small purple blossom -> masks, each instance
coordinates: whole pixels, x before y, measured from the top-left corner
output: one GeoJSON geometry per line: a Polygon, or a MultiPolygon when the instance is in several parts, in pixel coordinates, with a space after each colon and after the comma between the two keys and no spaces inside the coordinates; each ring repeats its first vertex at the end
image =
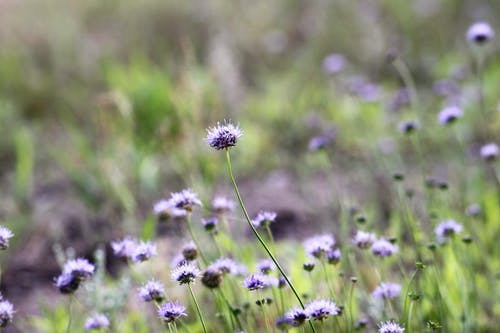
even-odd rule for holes
{"type": "Polygon", "coordinates": [[[0,226],[0,250],[4,250],[8,248],[9,246],[9,239],[13,237],[14,235],[11,230],[3,226],[0,226]]]}
{"type": "Polygon", "coordinates": [[[268,259],[266,259],[259,261],[257,264],[257,269],[262,273],[267,275],[268,274],[272,271],[276,269],[276,266],[272,260],[268,259]]]}
{"type": "Polygon", "coordinates": [[[327,252],[327,259],[328,263],[334,265],[338,263],[341,259],[341,253],[340,249],[336,248],[338,249],[333,249],[327,252]]]}
{"type": "Polygon", "coordinates": [[[254,273],[256,274],[252,274],[243,281],[244,287],[252,291],[255,290],[267,288],[271,286],[276,285],[278,281],[276,281],[268,276],[261,273],[254,273]]]}
{"type": "Polygon", "coordinates": [[[335,244],[335,240],[332,234],[324,234],[316,236],[306,239],[303,243],[303,245],[307,254],[311,255],[317,258],[321,258],[324,254],[325,255],[332,249],[335,244]]]}
{"type": "Polygon", "coordinates": [[[0,328],[4,328],[5,327],[11,322],[12,322],[13,318],[15,312],[13,306],[9,301],[5,300],[1,300],[0,303],[0,328]]]}
{"type": "Polygon", "coordinates": [[[333,141],[333,137],[332,135],[328,135],[322,134],[323,135],[318,135],[310,139],[308,146],[309,150],[314,151],[318,151],[318,150],[326,148],[333,141]]]}
{"type": "Polygon", "coordinates": [[[373,297],[381,299],[389,299],[396,298],[400,296],[401,290],[402,288],[400,284],[388,282],[382,282],[379,286],[378,285],[372,293],[373,297]]]}
{"type": "Polygon", "coordinates": [[[309,316],[308,312],[304,309],[297,307],[295,307],[286,312],[284,318],[286,318],[291,325],[296,327],[300,326],[306,322],[309,318],[309,316]]]}
{"type": "Polygon", "coordinates": [[[216,126],[207,129],[207,135],[205,139],[209,146],[218,150],[227,149],[236,145],[237,141],[243,134],[243,133],[237,124],[236,126],[229,122],[226,122],[222,125],[218,122],[216,126]]]}
{"type": "Polygon", "coordinates": [[[135,248],[130,257],[133,262],[141,262],[145,261],[149,259],[153,256],[157,254],[157,249],[156,244],[152,243],[153,242],[147,241],[148,242],[141,241],[135,248]]]}
{"type": "Polygon", "coordinates": [[[373,243],[372,246],[372,253],[377,256],[384,257],[390,256],[393,254],[398,252],[398,246],[394,244],[393,244],[384,238],[381,238],[373,243]]]}
{"type": "Polygon", "coordinates": [[[460,233],[463,229],[462,225],[453,220],[450,219],[442,222],[436,227],[434,231],[436,236],[439,243],[443,243],[449,238],[455,234],[456,234],[460,233]]]}
{"type": "Polygon", "coordinates": [[[403,333],[403,332],[405,329],[398,325],[400,324],[397,323],[392,321],[388,321],[386,322],[382,322],[378,324],[379,329],[378,332],[381,333],[403,333]]]}
{"type": "Polygon", "coordinates": [[[353,239],[353,244],[355,244],[358,248],[362,249],[366,249],[370,247],[376,240],[376,236],[374,233],[366,232],[359,230],[358,230],[355,235],[353,239]]]}
{"type": "Polygon", "coordinates": [[[317,320],[321,320],[320,321],[325,319],[329,316],[334,315],[332,316],[339,314],[340,310],[334,302],[329,300],[323,299],[317,299],[306,305],[306,310],[310,318],[317,320]]]}
{"type": "Polygon", "coordinates": [[[216,217],[212,217],[207,219],[202,219],[201,222],[205,230],[211,232],[217,232],[216,228],[218,223],[218,218],[216,217]]]}
{"type": "Polygon", "coordinates": [[[269,225],[275,221],[277,215],[275,212],[267,211],[260,211],[257,215],[252,221],[252,223],[256,228],[269,226],[269,225]]]}
{"type": "Polygon", "coordinates": [[[177,319],[182,316],[187,316],[187,315],[184,311],[187,309],[177,301],[175,302],[168,302],[161,305],[158,310],[158,315],[161,319],[167,323],[173,322],[177,319]]]}
{"type": "Polygon", "coordinates": [[[346,64],[346,60],[344,56],[340,54],[334,53],[332,53],[325,57],[323,61],[323,70],[328,74],[336,74],[342,71],[344,68],[346,64]]]}
{"type": "Polygon", "coordinates": [[[158,219],[162,221],[170,218],[179,219],[185,217],[187,213],[186,210],[176,207],[176,203],[172,199],[168,200],[162,199],[154,204],[153,208],[153,212],[158,219]]]}
{"type": "Polygon", "coordinates": [[[67,261],[63,268],[63,274],[67,275],[71,275],[73,278],[81,281],[86,279],[93,275],[95,270],[95,266],[88,261],[87,259],[83,258],[78,258],[67,261]]]}
{"type": "Polygon", "coordinates": [[[201,273],[200,269],[196,266],[196,264],[192,262],[189,262],[178,266],[172,270],[171,275],[172,280],[179,282],[181,284],[186,284],[193,283],[195,280],[201,273]]]}
{"type": "Polygon", "coordinates": [[[183,209],[189,212],[193,209],[194,206],[203,206],[201,201],[196,193],[189,189],[184,189],[183,191],[171,193],[171,197],[170,199],[174,207],[179,209],[183,209]]]}
{"type": "Polygon", "coordinates": [[[121,257],[130,258],[135,249],[137,245],[136,241],[133,238],[129,237],[125,237],[124,239],[117,241],[112,241],[111,243],[111,247],[115,256],[121,257]]]}
{"type": "Polygon", "coordinates": [[[217,214],[223,214],[228,213],[234,210],[235,205],[234,201],[222,196],[218,196],[214,197],[211,203],[211,207],[213,212],[217,214]]]}
{"type": "Polygon", "coordinates": [[[419,125],[418,121],[414,120],[407,120],[409,121],[404,121],[399,124],[399,130],[404,134],[410,134],[414,132],[419,129],[419,125]]]}
{"type": "Polygon", "coordinates": [[[55,278],[54,283],[55,286],[59,288],[60,292],[64,294],[69,294],[74,292],[78,289],[80,282],[79,280],[74,278],[71,274],[66,274],[62,273],[62,274],[55,278]]]}
{"type": "Polygon", "coordinates": [[[452,123],[463,116],[463,112],[462,111],[459,107],[455,106],[450,106],[441,110],[438,115],[438,122],[442,125],[447,125],[452,123]]]}
{"type": "Polygon", "coordinates": [[[490,25],[486,22],[476,22],[469,27],[466,33],[466,37],[469,42],[474,43],[478,45],[482,45],[493,39],[495,35],[494,31],[490,25]]]}
{"type": "Polygon", "coordinates": [[[142,300],[146,302],[154,301],[159,302],[163,300],[165,296],[164,291],[164,287],[162,283],[158,281],[154,280],[151,280],[138,289],[139,295],[142,300]]]}
{"type": "Polygon", "coordinates": [[[85,324],[85,329],[86,331],[99,330],[104,328],[108,328],[110,324],[109,320],[106,315],[98,313],[94,313],[94,314],[86,319],[85,324]]]}
{"type": "Polygon", "coordinates": [[[186,259],[183,255],[184,254],[178,254],[172,259],[170,263],[170,267],[173,269],[179,266],[189,263],[189,260],[186,259]]]}
{"type": "Polygon", "coordinates": [[[224,273],[225,274],[227,273],[236,275],[238,271],[238,266],[236,262],[233,259],[229,258],[219,258],[211,265],[209,266],[212,268],[217,269],[224,273]]]}
{"type": "Polygon", "coordinates": [[[496,159],[500,153],[500,149],[498,145],[495,143],[490,143],[483,145],[480,150],[480,154],[481,158],[487,161],[492,161],[496,159]]]}

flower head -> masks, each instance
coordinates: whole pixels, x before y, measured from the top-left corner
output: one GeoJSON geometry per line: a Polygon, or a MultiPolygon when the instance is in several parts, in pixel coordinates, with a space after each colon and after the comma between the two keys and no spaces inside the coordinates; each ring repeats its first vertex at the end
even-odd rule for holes
{"type": "Polygon", "coordinates": [[[382,282],[379,286],[378,285],[372,293],[372,294],[375,298],[384,299],[388,299],[395,298],[400,296],[401,290],[402,288],[400,284],[388,282],[382,282]]]}
{"type": "Polygon", "coordinates": [[[393,244],[384,238],[381,238],[373,243],[372,246],[372,253],[377,256],[384,257],[390,256],[398,251],[398,246],[393,244]]]}
{"type": "Polygon", "coordinates": [[[321,258],[324,254],[325,255],[332,249],[335,244],[335,240],[332,234],[325,234],[324,235],[320,235],[308,238],[304,241],[303,245],[307,254],[311,255],[317,258],[321,258]]]}
{"type": "Polygon", "coordinates": [[[419,128],[419,124],[418,121],[414,120],[410,120],[406,121],[403,121],[403,122],[399,124],[399,130],[404,134],[410,134],[414,132],[419,128]]]}
{"type": "Polygon", "coordinates": [[[346,60],[344,56],[340,54],[334,53],[332,53],[325,57],[323,61],[323,69],[326,73],[331,74],[335,74],[340,72],[344,68],[346,64],[346,60]]]}
{"type": "Polygon", "coordinates": [[[106,315],[98,313],[94,313],[94,314],[86,319],[85,324],[85,330],[88,331],[95,330],[99,330],[103,328],[108,328],[110,324],[109,320],[106,315]]]}
{"type": "Polygon", "coordinates": [[[118,256],[119,257],[124,257],[128,258],[131,257],[137,245],[136,241],[133,238],[129,237],[125,237],[124,239],[117,241],[112,241],[111,243],[111,247],[113,251],[114,255],[118,256]]]}
{"type": "Polygon", "coordinates": [[[243,282],[244,286],[248,289],[252,291],[253,290],[263,289],[274,285],[277,285],[277,280],[269,277],[269,276],[259,273],[254,273],[256,274],[252,274],[246,278],[243,282]]]}
{"type": "Polygon", "coordinates": [[[379,333],[403,333],[404,329],[397,323],[392,321],[386,321],[388,322],[383,322],[379,323],[379,333]]]}
{"type": "Polygon", "coordinates": [[[87,259],[83,258],[78,258],[67,261],[63,268],[63,275],[69,275],[73,278],[77,280],[82,281],[88,278],[93,274],[95,270],[95,266],[88,261],[87,259]]]}
{"type": "Polygon", "coordinates": [[[11,321],[12,323],[14,312],[15,312],[13,306],[9,301],[5,300],[1,300],[0,303],[0,326],[1,328],[6,327],[11,321]]]}
{"type": "Polygon", "coordinates": [[[237,124],[236,126],[229,122],[226,122],[222,125],[218,122],[216,126],[207,129],[207,135],[205,139],[209,146],[218,150],[227,149],[231,147],[236,145],[237,141],[243,134],[243,133],[237,124]]]}
{"type": "Polygon", "coordinates": [[[316,299],[308,304],[306,307],[306,310],[310,318],[317,320],[322,320],[326,319],[329,315],[335,315],[339,314],[340,310],[334,302],[329,300],[323,299],[316,299]]]}
{"type": "Polygon", "coordinates": [[[205,230],[209,232],[213,232],[215,233],[217,232],[216,227],[218,223],[218,221],[217,217],[213,217],[206,219],[202,219],[201,222],[205,230]]]}
{"type": "Polygon", "coordinates": [[[225,197],[221,196],[218,196],[214,197],[211,203],[211,207],[213,212],[217,214],[221,214],[228,213],[232,211],[233,211],[235,204],[233,201],[225,197]]]}
{"type": "Polygon", "coordinates": [[[161,221],[165,221],[171,218],[180,219],[186,216],[186,210],[176,207],[176,203],[172,199],[168,200],[162,199],[154,204],[153,209],[155,216],[161,221]]]}
{"type": "Polygon", "coordinates": [[[171,193],[171,197],[170,199],[174,207],[179,209],[183,209],[189,212],[193,209],[194,206],[203,206],[201,201],[196,193],[189,189],[184,189],[183,191],[171,193]]]}
{"type": "Polygon", "coordinates": [[[252,223],[256,228],[269,226],[271,223],[275,221],[277,215],[275,212],[265,211],[260,211],[257,215],[252,221],[252,223]]]}
{"type": "Polygon", "coordinates": [[[435,229],[435,234],[439,243],[443,243],[450,237],[461,232],[463,229],[462,225],[453,220],[448,220],[441,222],[435,229]]]}
{"type": "Polygon", "coordinates": [[[4,250],[8,248],[9,246],[9,239],[13,237],[14,235],[11,230],[3,226],[0,226],[0,250],[4,250]]]}
{"type": "Polygon", "coordinates": [[[341,253],[340,249],[333,249],[329,251],[328,250],[327,257],[328,263],[334,265],[338,263],[340,261],[341,257],[341,253]]]}
{"type": "Polygon", "coordinates": [[[195,281],[195,279],[199,276],[201,272],[198,268],[195,263],[191,262],[187,262],[178,266],[172,270],[171,275],[172,280],[179,282],[181,284],[191,283],[195,281]]]}
{"type": "Polygon", "coordinates": [[[145,242],[141,241],[135,248],[131,255],[131,260],[134,262],[141,262],[145,261],[149,259],[153,256],[157,254],[157,248],[155,244],[149,241],[145,242]]]}
{"type": "Polygon", "coordinates": [[[365,232],[360,230],[358,230],[355,235],[353,239],[353,242],[358,248],[363,249],[369,248],[376,240],[376,237],[374,233],[365,232]]]}
{"type": "Polygon", "coordinates": [[[233,259],[229,258],[219,258],[209,267],[220,270],[222,273],[237,274],[238,270],[238,266],[236,262],[233,259]]]}
{"type": "Polygon", "coordinates": [[[162,283],[158,281],[154,280],[151,280],[138,289],[139,295],[140,297],[143,301],[148,302],[152,301],[161,302],[164,298],[165,297],[164,292],[164,287],[162,283]]]}
{"type": "Polygon", "coordinates": [[[182,305],[176,301],[177,302],[168,302],[161,305],[158,310],[158,316],[163,320],[168,323],[175,321],[177,319],[182,316],[186,316],[188,315],[184,312],[186,308],[182,305]]]}
{"type": "Polygon", "coordinates": [[[64,294],[69,294],[74,292],[78,289],[80,282],[79,280],[74,278],[71,274],[67,274],[63,273],[62,274],[55,278],[54,282],[55,286],[59,288],[60,292],[64,294]]]}
{"type": "Polygon", "coordinates": [[[324,134],[321,134],[311,138],[308,144],[308,149],[311,151],[317,151],[323,149],[324,149],[330,145],[334,139],[334,134],[328,133],[324,134]]]}
{"type": "Polygon", "coordinates": [[[491,26],[486,22],[476,22],[469,27],[466,33],[466,37],[469,42],[479,45],[485,44],[489,41],[494,38],[495,33],[491,26]]]}
{"type": "Polygon", "coordinates": [[[183,245],[182,250],[182,254],[187,261],[191,261],[195,260],[198,254],[198,250],[195,243],[192,241],[189,242],[183,245]]]}
{"type": "Polygon", "coordinates": [[[499,146],[495,143],[489,143],[487,144],[482,146],[480,150],[480,154],[481,158],[487,161],[492,161],[496,159],[500,153],[500,150],[499,146]]]}
{"type": "Polygon", "coordinates": [[[201,280],[204,286],[211,289],[218,288],[221,284],[223,280],[223,274],[221,270],[211,267],[209,267],[203,272],[201,280]]]}
{"type": "Polygon", "coordinates": [[[309,319],[309,315],[307,311],[304,309],[297,307],[295,307],[291,309],[285,314],[285,318],[294,326],[300,326],[304,323],[309,319]]]}
{"type": "Polygon", "coordinates": [[[264,274],[268,274],[272,271],[276,269],[276,266],[272,260],[268,259],[266,259],[259,261],[257,264],[257,268],[260,272],[264,274]]]}
{"type": "Polygon", "coordinates": [[[442,125],[447,125],[452,123],[463,116],[463,112],[462,111],[459,107],[455,106],[450,106],[441,110],[438,115],[438,122],[442,125]]]}

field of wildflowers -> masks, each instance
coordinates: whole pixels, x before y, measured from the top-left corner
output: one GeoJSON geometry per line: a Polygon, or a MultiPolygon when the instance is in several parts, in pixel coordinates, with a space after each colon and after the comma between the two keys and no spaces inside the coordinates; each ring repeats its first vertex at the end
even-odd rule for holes
{"type": "Polygon", "coordinates": [[[500,330],[500,83],[499,30],[500,6],[493,1],[324,1],[226,2],[214,0],[186,2],[147,0],[142,2],[118,1],[53,2],[8,0],[0,3],[0,178],[0,240],[1,260],[0,329],[6,332],[167,332],[171,333],[258,332],[496,332],[500,330]]]}

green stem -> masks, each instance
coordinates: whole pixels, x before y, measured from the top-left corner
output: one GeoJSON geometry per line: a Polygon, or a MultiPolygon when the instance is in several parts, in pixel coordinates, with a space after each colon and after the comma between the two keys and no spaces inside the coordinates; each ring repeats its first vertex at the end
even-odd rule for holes
{"type": "Polygon", "coordinates": [[[208,262],[201,249],[197,240],[194,235],[194,233],[192,227],[191,218],[189,212],[186,217],[187,220],[188,230],[191,237],[196,246],[201,258],[202,258],[203,263],[207,266],[208,264],[208,262]]]}
{"type": "MultiPolygon", "coordinates": [[[[229,151],[230,150],[226,149],[226,157],[229,176],[235,191],[238,201],[243,212],[246,220],[252,231],[260,243],[276,266],[292,291],[297,299],[301,307],[305,309],[304,303],[293,285],[285,273],[283,269],[266,244],[258,232],[255,228],[252,223],[249,215],[246,209],[242,199],[232,171],[229,151]]],[[[316,331],[313,324],[309,321],[312,331],[316,333],[316,331]]]]}
{"type": "Polygon", "coordinates": [[[199,305],[195,296],[192,290],[191,285],[192,284],[188,283],[188,288],[191,295],[195,304],[196,309],[202,325],[204,333],[206,333],[208,332],[206,328],[205,322],[202,315],[199,305]]]}
{"type": "Polygon", "coordinates": [[[408,312],[408,321],[406,325],[406,327],[408,331],[408,333],[411,333],[412,331],[411,326],[411,322],[413,307],[414,303],[415,302],[411,301],[408,312]]]}
{"type": "Polygon", "coordinates": [[[67,326],[66,331],[66,333],[68,333],[72,330],[70,330],[72,321],[72,307],[73,295],[70,295],[69,300],[68,309],[69,317],[67,326]]]}

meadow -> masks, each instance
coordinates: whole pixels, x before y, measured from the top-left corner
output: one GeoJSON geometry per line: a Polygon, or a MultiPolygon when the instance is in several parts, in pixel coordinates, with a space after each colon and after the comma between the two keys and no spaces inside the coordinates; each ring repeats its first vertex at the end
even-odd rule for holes
{"type": "Polygon", "coordinates": [[[279,1],[228,2],[215,0],[179,2],[175,1],[18,1],[0,1],[0,185],[0,231],[1,269],[0,326],[6,332],[168,332],[172,333],[223,332],[497,332],[500,325],[500,108],[499,5],[494,1],[453,0],[378,1],[279,1]]]}

